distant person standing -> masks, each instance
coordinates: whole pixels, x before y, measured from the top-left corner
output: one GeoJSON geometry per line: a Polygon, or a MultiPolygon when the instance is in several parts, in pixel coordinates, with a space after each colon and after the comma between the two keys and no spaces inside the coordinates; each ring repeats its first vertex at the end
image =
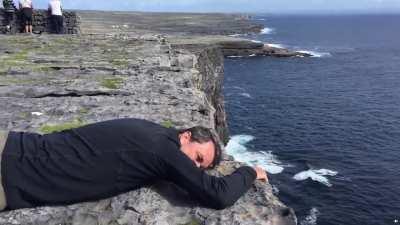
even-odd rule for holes
{"type": "Polygon", "coordinates": [[[53,32],[57,34],[62,34],[63,32],[63,21],[62,8],[61,1],[59,0],[50,0],[48,7],[49,12],[51,15],[51,19],[53,27],[53,32]]]}
{"type": "Polygon", "coordinates": [[[32,33],[33,13],[33,5],[31,0],[20,0],[19,3],[19,7],[22,13],[22,20],[24,24],[25,28],[25,33],[32,33]]]}
{"type": "Polygon", "coordinates": [[[12,26],[12,21],[14,20],[14,16],[16,9],[16,8],[13,1],[11,0],[3,0],[3,5],[5,12],[5,18],[7,25],[7,32],[11,32],[12,26]]]}

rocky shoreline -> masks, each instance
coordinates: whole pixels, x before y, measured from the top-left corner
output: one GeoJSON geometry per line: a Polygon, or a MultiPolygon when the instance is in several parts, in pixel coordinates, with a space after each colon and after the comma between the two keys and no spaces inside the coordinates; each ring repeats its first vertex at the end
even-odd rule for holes
{"type": "Polygon", "coordinates": [[[175,37],[171,38],[172,43],[178,46],[181,44],[191,45],[189,44],[199,43],[211,45],[216,45],[222,50],[224,57],[245,57],[266,56],[283,58],[294,57],[311,57],[312,55],[305,53],[293,51],[288,50],[288,49],[272,47],[265,43],[260,42],[252,40],[241,38],[237,38],[226,36],[215,35],[213,36],[190,36],[190,38],[179,37],[175,37]]]}
{"type": "MultiPolygon", "coordinates": [[[[81,19],[81,35],[63,36],[48,35],[32,36],[0,36],[0,129],[31,131],[45,133],[104,120],[127,117],[137,117],[180,128],[201,125],[212,128],[219,136],[222,142],[227,142],[228,132],[222,89],[224,72],[223,57],[233,53],[239,55],[252,54],[280,56],[251,41],[219,36],[243,31],[252,32],[257,26],[246,20],[236,20],[236,15],[206,14],[158,14],[110,12],[84,12],[77,12],[81,19]],[[227,28],[229,24],[235,24],[234,30],[227,28]]],[[[230,208],[219,211],[199,207],[174,185],[164,183],[144,188],[101,201],[64,206],[17,210],[0,213],[0,224],[108,224],[155,224],[159,225],[176,224],[244,224],[291,225],[297,223],[293,210],[285,206],[274,194],[270,185],[256,182],[248,193],[230,208]]],[[[227,174],[240,165],[225,154],[223,163],[210,173],[217,175],[227,174]]]]}

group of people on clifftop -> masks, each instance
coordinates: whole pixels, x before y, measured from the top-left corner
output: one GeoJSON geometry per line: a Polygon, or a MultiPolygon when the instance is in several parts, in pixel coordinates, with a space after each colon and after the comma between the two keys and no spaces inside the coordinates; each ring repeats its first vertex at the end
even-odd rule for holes
{"type": "MultiPolygon", "coordinates": [[[[12,21],[14,21],[16,13],[20,13],[21,18],[21,22],[24,27],[24,32],[32,34],[33,22],[33,5],[32,0],[20,0],[17,2],[13,0],[3,0],[3,7],[4,7],[7,26],[7,31],[11,31],[12,26],[12,21]],[[19,8],[15,7],[18,3],[19,8]]],[[[63,16],[61,0],[50,0],[48,4],[48,11],[51,19],[52,29],[53,33],[59,34],[63,34],[63,16]]]]}

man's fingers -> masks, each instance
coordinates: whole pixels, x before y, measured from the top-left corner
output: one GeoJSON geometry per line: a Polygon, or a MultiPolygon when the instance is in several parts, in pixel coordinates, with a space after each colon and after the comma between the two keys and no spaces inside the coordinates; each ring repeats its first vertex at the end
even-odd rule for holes
{"type": "Polygon", "coordinates": [[[257,175],[256,179],[258,180],[267,181],[268,181],[268,178],[266,173],[262,168],[258,167],[254,167],[255,170],[257,175]]]}
{"type": "Polygon", "coordinates": [[[259,167],[258,167],[255,169],[259,171],[257,173],[259,174],[258,179],[259,180],[263,181],[264,182],[268,182],[268,178],[267,174],[265,170],[259,167]]]}

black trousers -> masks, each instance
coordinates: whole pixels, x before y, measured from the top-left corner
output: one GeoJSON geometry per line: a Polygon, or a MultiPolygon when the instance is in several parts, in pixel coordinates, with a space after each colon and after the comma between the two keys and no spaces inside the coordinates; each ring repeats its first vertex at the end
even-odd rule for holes
{"type": "Polygon", "coordinates": [[[32,25],[33,21],[31,20],[33,20],[32,15],[33,17],[33,9],[31,8],[23,8],[22,11],[22,16],[23,22],[25,26],[30,25],[32,25]]]}
{"type": "Polygon", "coordinates": [[[57,34],[61,34],[65,33],[63,31],[63,16],[56,15],[52,15],[51,18],[53,26],[53,32],[57,34]]]}

